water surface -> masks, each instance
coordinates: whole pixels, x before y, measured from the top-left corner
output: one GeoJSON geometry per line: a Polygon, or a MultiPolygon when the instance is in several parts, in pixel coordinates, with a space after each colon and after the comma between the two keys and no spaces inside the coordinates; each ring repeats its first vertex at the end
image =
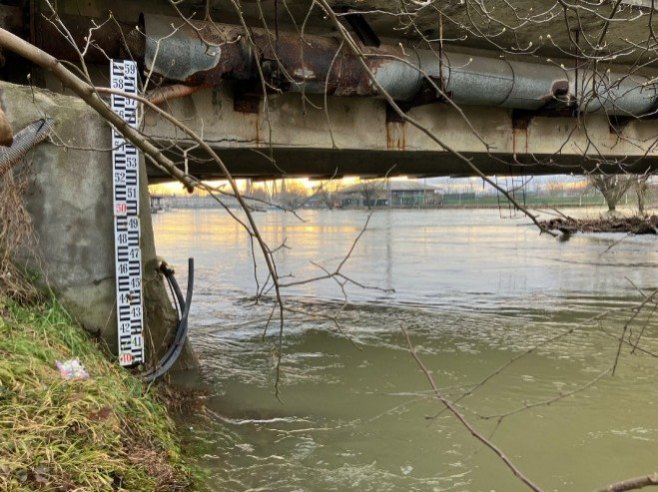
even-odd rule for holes
{"type": "MultiPolygon", "coordinates": [[[[182,271],[189,255],[196,259],[196,288],[191,318],[192,342],[200,357],[211,391],[209,420],[187,416],[181,420],[208,476],[207,490],[328,491],[507,491],[526,490],[497,457],[471,436],[433,397],[429,385],[411,356],[402,329],[406,331],[442,391],[478,430],[502,448],[520,469],[545,490],[573,491],[592,490],[611,482],[657,470],[658,430],[656,415],[658,361],[645,351],[658,352],[658,327],[649,305],[628,327],[633,341],[642,332],[640,347],[633,355],[625,346],[614,378],[608,372],[615,359],[620,333],[643,298],[637,289],[655,290],[658,252],[655,238],[617,235],[575,236],[566,243],[541,235],[524,220],[501,219],[497,210],[377,211],[341,272],[372,290],[348,283],[344,290],[333,280],[298,285],[284,290],[288,308],[283,340],[281,401],[276,399],[274,388],[278,326],[274,323],[263,336],[273,304],[266,300],[254,304],[257,275],[261,286],[267,274],[260,260],[254,273],[249,238],[233,220],[220,210],[173,210],[153,217],[158,252],[182,271]],[[467,397],[468,391],[493,373],[492,378],[467,397]]],[[[286,282],[299,281],[336,269],[368,219],[365,211],[303,211],[304,222],[280,211],[256,214],[260,226],[270,245],[286,244],[277,253],[278,269],[286,282]]]]}

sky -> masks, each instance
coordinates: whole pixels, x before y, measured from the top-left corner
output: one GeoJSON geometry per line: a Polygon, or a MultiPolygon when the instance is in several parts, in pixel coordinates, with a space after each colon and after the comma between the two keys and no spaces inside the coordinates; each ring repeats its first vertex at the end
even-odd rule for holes
{"type": "MultiPolygon", "coordinates": [[[[531,191],[555,186],[562,188],[584,187],[586,179],[582,176],[554,175],[520,178],[522,177],[497,177],[498,183],[505,188],[513,188],[521,186],[525,179],[525,189],[531,191]]],[[[460,178],[439,177],[422,179],[424,183],[435,186],[446,192],[464,192],[495,193],[495,189],[486,183],[480,178],[460,178]]],[[[180,183],[173,182],[149,186],[151,194],[158,195],[189,195],[180,183]]],[[[310,191],[317,187],[321,182],[317,180],[313,180],[306,178],[287,179],[288,186],[300,186],[310,191]]],[[[357,183],[361,179],[354,177],[349,177],[334,181],[345,187],[357,183]]],[[[207,181],[213,186],[221,186],[228,187],[228,183],[224,181],[207,181]]],[[[239,179],[238,184],[241,190],[246,190],[247,181],[239,179]]],[[[404,180],[409,178],[396,176],[395,180],[404,180]]],[[[271,182],[264,182],[267,187],[272,187],[271,182]]],[[[264,186],[260,182],[255,187],[264,186]]]]}

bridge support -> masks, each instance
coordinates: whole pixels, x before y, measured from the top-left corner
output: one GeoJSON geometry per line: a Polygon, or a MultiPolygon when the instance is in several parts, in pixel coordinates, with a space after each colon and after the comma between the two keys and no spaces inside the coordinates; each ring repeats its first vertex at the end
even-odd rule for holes
{"type": "MultiPolygon", "coordinates": [[[[43,287],[51,289],[76,320],[88,331],[100,337],[113,354],[117,354],[111,149],[110,130],[106,123],[79,99],[34,88],[0,82],[0,105],[16,132],[39,118],[49,117],[55,121],[51,140],[34,148],[15,171],[27,175],[26,206],[30,214],[35,235],[33,242],[17,260],[25,265],[43,287]]],[[[142,161],[141,203],[146,205],[141,209],[143,278],[148,360],[152,360],[166,344],[176,325],[176,314],[168,298],[156,258],[148,195],[145,167],[142,161]]],[[[179,365],[181,369],[193,368],[196,359],[187,347],[179,365]]]]}

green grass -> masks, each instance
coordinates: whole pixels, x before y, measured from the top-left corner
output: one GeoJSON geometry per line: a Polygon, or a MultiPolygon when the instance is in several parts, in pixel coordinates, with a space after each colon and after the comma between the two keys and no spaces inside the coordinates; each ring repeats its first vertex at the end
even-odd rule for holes
{"type": "MultiPolygon", "coordinates": [[[[605,202],[601,196],[594,196],[586,195],[581,197],[577,196],[545,196],[527,195],[524,201],[522,194],[517,194],[516,198],[519,203],[524,204],[529,207],[538,207],[540,208],[544,206],[561,207],[596,206],[605,206],[605,202]]],[[[486,195],[488,196],[468,197],[464,197],[460,198],[453,196],[445,198],[442,204],[445,207],[476,207],[507,208],[509,205],[508,200],[501,196],[500,199],[494,195],[486,195]]],[[[630,200],[629,203],[636,203],[630,200]]]]}
{"type": "Polygon", "coordinates": [[[189,473],[182,459],[173,424],[164,407],[147,390],[141,381],[109,362],[93,341],[54,303],[30,308],[20,307],[0,297],[0,490],[122,490],[139,491],[180,490],[189,485],[189,473]],[[87,380],[67,381],[61,377],[56,367],[56,360],[62,361],[78,357],[90,375],[87,380]]]}

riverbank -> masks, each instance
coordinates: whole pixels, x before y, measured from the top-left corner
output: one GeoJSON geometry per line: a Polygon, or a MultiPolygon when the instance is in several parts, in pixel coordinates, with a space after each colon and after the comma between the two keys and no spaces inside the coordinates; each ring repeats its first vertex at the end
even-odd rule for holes
{"type": "Polygon", "coordinates": [[[52,303],[32,308],[22,308],[0,297],[0,490],[137,490],[141,491],[184,490],[190,487],[191,474],[184,461],[173,424],[165,408],[145,387],[141,381],[107,360],[95,342],[70,320],[64,311],[52,303]],[[56,362],[78,358],[88,375],[85,379],[63,379],[56,362]]]}

